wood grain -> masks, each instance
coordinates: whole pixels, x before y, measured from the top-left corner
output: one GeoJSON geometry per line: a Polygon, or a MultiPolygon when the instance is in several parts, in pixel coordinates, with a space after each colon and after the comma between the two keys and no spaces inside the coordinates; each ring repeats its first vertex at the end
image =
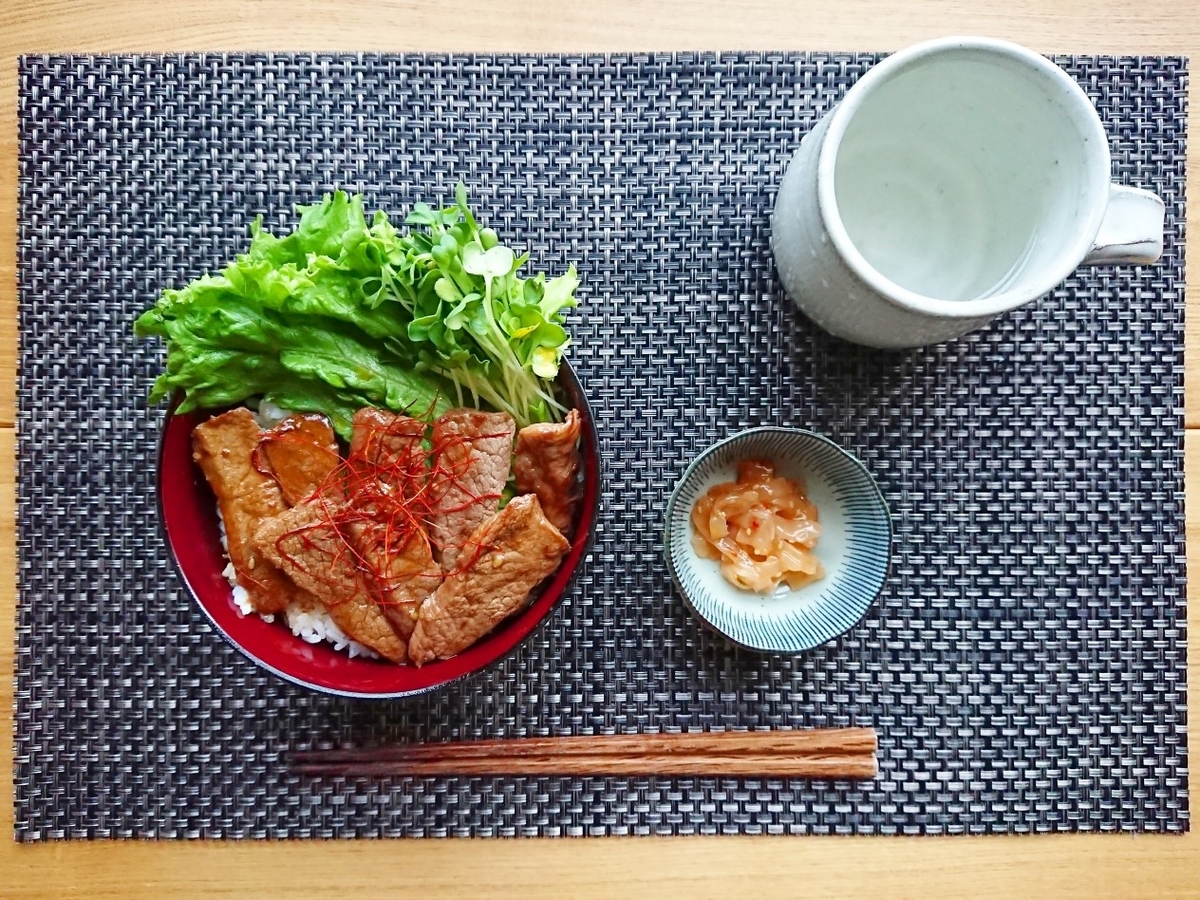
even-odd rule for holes
{"type": "Polygon", "coordinates": [[[884,898],[1104,898],[1178,900],[1199,895],[1192,840],[1168,836],[1053,835],[1043,836],[921,838],[753,837],[561,839],[236,842],[102,842],[10,848],[3,854],[5,897],[101,897],[330,898],[394,896],[435,899],[492,897],[525,900],[621,900],[779,898],[873,897],[884,898]]]}
{"type": "MultiPolygon", "coordinates": [[[[1070,835],[1072,836],[911,838],[767,837],[307,842],[74,842],[18,846],[12,842],[13,806],[0,801],[0,896],[11,897],[308,896],[398,891],[417,896],[611,897],[842,896],[853,893],[902,897],[1200,897],[1200,837],[1070,835]]],[[[952,33],[986,34],[1016,40],[1043,52],[1184,54],[1200,59],[1200,5],[1192,0],[1150,2],[1078,0],[934,0],[922,1],[672,0],[578,4],[535,0],[463,0],[459,3],[237,0],[190,4],[178,0],[91,2],[10,0],[0,6],[0,432],[0,525],[9,536],[0,553],[0,670],[13,672],[15,603],[13,400],[16,368],[15,207],[17,193],[16,56],[23,52],[290,49],[372,50],[895,49],[922,39],[952,33]]],[[[1188,548],[1191,571],[1199,571],[1200,511],[1200,431],[1188,433],[1188,548]]],[[[1200,339],[1196,278],[1189,278],[1187,423],[1200,427],[1200,391],[1193,373],[1200,339]]],[[[0,676],[0,760],[11,759],[11,679],[0,676]]],[[[1197,710],[1200,654],[1191,654],[1189,702],[1197,710]]],[[[1200,197],[1196,149],[1189,151],[1188,196],[1200,197]]],[[[12,770],[0,762],[0,790],[11,798],[12,770]]],[[[1188,234],[1199,235],[1194,203],[1188,217],[1188,234]]]]}
{"type": "Polygon", "coordinates": [[[558,777],[631,777],[638,776],[814,779],[870,779],[876,777],[878,769],[875,757],[813,755],[754,758],[713,756],[695,757],[647,754],[633,757],[598,755],[569,757],[545,756],[436,760],[297,764],[291,771],[303,776],[339,776],[369,779],[404,775],[422,777],[453,775],[467,777],[499,776],[558,777]]]}
{"type": "Polygon", "coordinates": [[[288,771],[307,776],[467,775],[632,776],[636,775],[870,779],[878,774],[876,754],[879,739],[871,728],[822,728],[766,731],[537,737],[491,740],[449,741],[296,752],[287,759],[288,771]]]}
{"type": "Polygon", "coordinates": [[[16,0],[4,12],[3,51],[231,50],[277,48],[343,50],[517,50],[530,51],[744,49],[890,50],[927,38],[958,33],[983,34],[1020,41],[1043,52],[1136,52],[1181,54],[1195,51],[1198,26],[1194,5],[1166,0],[1090,2],[1083,0],[1015,0],[1006,4],[937,0],[908,5],[897,0],[794,3],[765,0],[661,0],[651,4],[629,0],[590,4],[567,4],[554,0],[525,0],[521,3],[462,0],[458,3],[285,0],[213,0],[199,5],[176,2],[16,0]]]}
{"type": "Polygon", "coordinates": [[[0,427],[12,427],[15,421],[15,407],[18,342],[16,261],[18,152],[17,117],[17,63],[15,54],[0,53],[0,427]]]}
{"type": "Polygon", "coordinates": [[[533,756],[629,756],[652,755],[793,756],[808,754],[837,755],[874,755],[878,748],[878,736],[871,728],[846,727],[842,728],[782,729],[737,732],[729,731],[690,732],[671,734],[627,734],[588,736],[535,737],[398,744],[361,748],[338,748],[296,752],[290,761],[308,764],[350,762],[427,761],[451,758],[462,759],[533,756]]]}

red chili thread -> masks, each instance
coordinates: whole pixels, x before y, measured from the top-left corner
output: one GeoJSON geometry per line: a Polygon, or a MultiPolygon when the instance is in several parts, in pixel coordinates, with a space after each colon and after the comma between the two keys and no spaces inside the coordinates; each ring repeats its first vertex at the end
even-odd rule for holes
{"type": "MultiPolygon", "coordinates": [[[[337,596],[343,591],[345,578],[336,574],[338,566],[350,569],[365,582],[363,586],[381,605],[394,605],[389,593],[405,578],[443,575],[440,567],[429,571],[402,570],[395,576],[388,575],[389,563],[406,550],[419,531],[426,541],[433,512],[457,511],[500,494],[477,496],[465,488],[461,480],[472,465],[469,452],[448,464],[445,450],[456,442],[462,444],[497,435],[482,435],[469,439],[458,437],[442,443],[439,452],[429,453],[421,442],[424,434],[413,434],[411,420],[397,418],[388,428],[372,432],[361,451],[341,460],[308,500],[319,504],[321,519],[281,535],[276,544],[279,554],[314,580],[330,588],[328,601],[337,604],[350,598],[337,596]],[[471,498],[459,507],[443,508],[439,502],[453,486],[471,498]],[[289,537],[300,538],[302,550],[291,554],[282,546],[289,537]],[[362,551],[350,536],[358,525],[359,536],[364,538],[362,551]],[[390,441],[397,439],[410,447],[395,448],[390,441]],[[321,565],[305,563],[305,559],[322,559],[321,565]]],[[[483,548],[479,548],[456,572],[473,565],[483,548]]]]}

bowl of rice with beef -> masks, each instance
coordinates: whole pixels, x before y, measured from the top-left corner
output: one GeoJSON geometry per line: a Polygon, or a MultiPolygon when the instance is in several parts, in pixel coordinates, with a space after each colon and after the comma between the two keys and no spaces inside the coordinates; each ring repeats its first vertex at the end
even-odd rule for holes
{"type": "Polygon", "coordinates": [[[166,542],[184,584],[218,632],[252,661],[287,681],[322,692],[358,698],[401,698],[433,690],[491,666],[517,649],[560,603],[593,539],[600,494],[600,460],[594,421],[577,377],[565,360],[556,383],[566,412],[561,421],[517,428],[507,415],[459,407],[429,422],[377,409],[359,410],[350,440],[339,440],[322,416],[291,414],[267,404],[167,415],[159,454],[159,504],[166,542]]]}

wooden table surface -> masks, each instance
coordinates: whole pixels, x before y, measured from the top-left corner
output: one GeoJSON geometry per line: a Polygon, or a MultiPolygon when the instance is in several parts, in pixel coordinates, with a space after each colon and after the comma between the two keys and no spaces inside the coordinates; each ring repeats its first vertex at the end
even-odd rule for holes
{"type": "MultiPolygon", "coordinates": [[[[162,896],[165,892],[238,897],[403,892],[418,896],[622,897],[819,896],[859,893],[898,896],[1200,897],[1200,835],[1072,835],[918,838],[775,837],[241,842],[74,841],[23,846],[12,842],[13,804],[0,801],[0,896],[162,896]]],[[[461,0],[456,4],[423,0],[342,0],[335,2],[260,0],[64,2],[60,0],[1,0],[0,19],[0,452],[8,462],[0,476],[0,530],[9,535],[0,550],[0,672],[14,671],[15,557],[16,190],[16,57],[25,52],[240,50],[594,51],[699,49],[894,50],[923,39],[950,34],[982,34],[1018,41],[1042,52],[1178,54],[1200,59],[1200,3],[1073,0],[867,0],[666,0],[576,4],[555,0],[461,0]]],[[[1200,452],[1197,331],[1200,279],[1189,279],[1186,422],[1188,556],[1197,571],[1200,452]]],[[[0,675],[0,787],[11,797],[13,681],[0,675]]],[[[1187,194],[1200,198],[1200,155],[1193,125],[1187,194]]],[[[1194,201],[1188,218],[1189,258],[1200,258],[1200,226],[1194,201]]],[[[1199,709],[1200,655],[1189,663],[1190,706],[1199,709]]]]}

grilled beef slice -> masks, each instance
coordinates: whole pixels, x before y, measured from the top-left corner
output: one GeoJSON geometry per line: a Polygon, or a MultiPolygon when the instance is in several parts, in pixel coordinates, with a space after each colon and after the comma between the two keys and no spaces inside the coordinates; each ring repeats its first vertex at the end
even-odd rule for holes
{"type": "Polygon", "coordinates": [[[461,568],[449,575],[433,595],[420,608],[415,628],[409,643],[409,658],[418,665],[440,658],[449,658],[469,647],[503,620],[523,607],[533,588],[556,569],[569,548],[569,543],[545,517],[535,495],[523,495],[513,499],[504,508],[481,524],[469,537],[460,556],[461,568]]]}
{"type": "Polygon", "coordinates": [[[576,500],[576,482],[581,463],[579,444],[581,421],[579,411],[572,409],[562,423],[540,423],[527,426],[518,432],[513,467],[517,494],[536,494],[547,519],[562,533],[569,536],[573,529],[576,500]]]}
{"type": "Polygon", "coordinates": [[[261,452],[278,483],[288,506],[294,506],[322,490],[340,493],[340,481],[337,476],[341,461],[334,433],[327,417],[313,413],[291,414],[263,435],[261,452]]]}
{"type": "Polygon", "coordinates": [[[196,427],[192,434],[193,458],[202,470],[216,497],[226,530],[229,557],[237,574],[237,580],[246,590],[253,608],[259,613],[270,614],[280,612],[287,606],[293,590],[289,580],[255,548],[252,541],[254,530],[261,521],[277,515],[286,508],[280,488],[273,478],[256,470],[253,458],[262,436],[261,430],[249,409],[238,408],[209,419],[196,427]]]}
{"type": "Polygon", "coordinates": [[[378,590],[379,607],[400,638],[407,641],[413,632],[419,607],[442,583],[442,571],[434,559],[429,539],[421,528],[399,528],[388,522],[385,516],[351,522],[347,529],[352,544],[372,573],[378,590]]]}
{"type": "Polygon", "coordinates": [[[318,500],[304,502],[260,523],[254,535],[254,546],[300,588],[311,593],[325,605],[336,624],[350,638],[369,647],[394,662],[400,663],[406,660],[405,643],[396,633],[372,597],[373,586],[357,564],[356,552],[343,536],[332,517],[340,513],[340,508],[329,501],[318,500]]]}
{"type": "Polygon", "coordinates": [[[351,473],[348,492],[354,515],[347,531],[367,567],[375,574],[381,609],[400,637],[407,641],[413,630],[419,605],[441,584],[442,574],[422,525],[428,497],[421,496],[425,488],[427,455],[422,444],[426,424],[406,416],[366,407],[355,414],[348,463],[351,473]]]}
{"type": "Polygon", "coordinates": [[[375,408],[367,407],[357,411],[353,417],[352,432],[347,463],[351,473],[351,483],[348,488],[351,497],[358,489],[367,489],[377,483],[393,487],[399,486],[414,492],[423,487],[427,456],[421,442],[426,428],[425,423],[407,416],[375,408]]]}
{"type": "Polygon", "coordinates": [[[433,451],[436,463],[430,486],[433,507],[430,517],[430,536],[443,570],[448,573],[454,572],[461,551],[471,533],[498,509],[500,496],[510,473],[515,422],[507,413],[490,413],[466,409],[453,409],[437,419],[433,431],[433,451]]]}

